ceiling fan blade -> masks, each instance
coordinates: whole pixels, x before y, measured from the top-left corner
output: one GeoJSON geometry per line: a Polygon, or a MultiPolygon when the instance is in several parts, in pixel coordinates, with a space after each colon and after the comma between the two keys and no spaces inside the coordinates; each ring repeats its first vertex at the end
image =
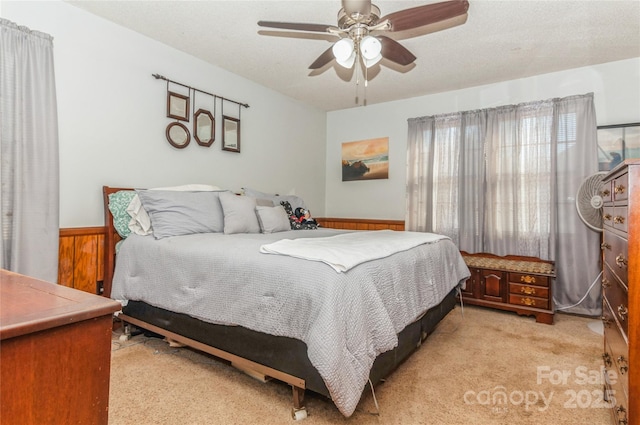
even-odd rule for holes
{"type": "Polygon", "coordinates": [[[258,25],[264,27],[283,29],[295,30],[299,31],[320,32],[329,32],[329,29],[332,28],[337,29],[335,26],[322,24],[300,23],[285,22],[267,21],[258,21],[258,25]]]}
{"type": "Polygon", "coordinates": [[[425,5],[398,11],[382,17],[379,21],[389,20],[391,27],[390,31],[398,32],[412,29],[432,24],[461,15],[466,14],[469,6],[468,0],[452,0],[443,2],[425,5]]]}
{"type": "Polygon", "coordinates": [[[320,55],[309,67],[309,69],[317,69],[321,68],[330,62],[334,59],[334,55],[332,50],[334,46],[332,46],[329,48],[320,55]]]}
{"type": "Polygon", "coordinates": [[[409,50],[396,41],[388,37],[384,36],[377,36],[378,40],[381,42],[382,46],[381,54],[383,58],[385,58],[391,61],[404,66],[408,65],[412,63],[416,60],[416,56],[412,54],[409,50]]]}

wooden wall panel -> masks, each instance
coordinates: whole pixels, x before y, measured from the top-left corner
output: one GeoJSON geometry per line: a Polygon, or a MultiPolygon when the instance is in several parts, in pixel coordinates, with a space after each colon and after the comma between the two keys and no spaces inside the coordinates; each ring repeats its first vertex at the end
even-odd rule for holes
{"type": "Polygon", "coordinates": [[[74,257],[74,237],[62,237],[61,235],[59,242],[59,255],[58,278],[58,284],[69,287],[73,287],[74,257]]]}
{"type": "Polygon", "coordinates": [[[356,230],[383,230],[387,229],[399,231],[405,231],[405,225],[403,220],[391,220],[369,219],[345,218],[316,218],[319,224],[324,227],[339,229],[356,230]]]}
{"type": "Polygon", "coordinates": [[[60,230],[58,284],[93,293],[98,295],[104,274],[103,257],[105,227],[87,227],[85,228],[68,228],[60,230]]]}

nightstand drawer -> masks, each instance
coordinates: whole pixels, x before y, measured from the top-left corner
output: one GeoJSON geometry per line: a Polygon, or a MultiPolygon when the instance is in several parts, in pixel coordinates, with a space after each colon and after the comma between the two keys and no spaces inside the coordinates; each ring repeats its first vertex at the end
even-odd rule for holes
{"type": "Polygon", "coordinates": [[[546,287],[519,284],[510,282],[509,285],[509,293],[516,294],[526,296],[531,296],[548,299],[549,297],[549,289],[546,287]]]}
{"type": "Polygon", "coordinates": [[[509,294],[509,304],[515,305],[545,309],[549,309],[549,300],[532,296],[509,294]]]}
{"type": "Polygon", "coordinates": [[[526,285],[543,286],[549,287],[549,276],[534,275],[536,274],[518,273],[510,272],[508,278],[510,283],[514,283],[526,285]]]}

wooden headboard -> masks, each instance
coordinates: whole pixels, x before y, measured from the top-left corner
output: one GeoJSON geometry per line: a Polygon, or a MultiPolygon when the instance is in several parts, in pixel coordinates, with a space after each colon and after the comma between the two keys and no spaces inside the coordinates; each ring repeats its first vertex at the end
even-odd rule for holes
{"type": "Polygon", "coordinates": [[[122,239],[115,229],[113,221],[113,217],[109,208],[109,200],[108,196],[113,193],[123,190],[135,190],[132,188],[126,188],[103,186],[103,195],[105,226],[104,259],[103,291],[102,295],[109,298],[111,294],[112,283],[115,265],[115,245],[122,239]]]}

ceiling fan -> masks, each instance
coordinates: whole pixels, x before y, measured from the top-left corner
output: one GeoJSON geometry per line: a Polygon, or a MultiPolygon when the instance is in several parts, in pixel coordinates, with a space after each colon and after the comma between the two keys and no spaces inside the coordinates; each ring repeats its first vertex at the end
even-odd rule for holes
{"type": "Polygon", "coordinates": [[[342,7],[339,11],[337,25],[267,21],[259,21],[257,25],[264,27],[298,31],[330,33],[339,39],[318,57],[308,68],[313,70],[321,68],[335,59],[338,65],[351,69],[356,61],[361,64],[365,71],[379,62],[383,58],[402,66],[411,65],[417,58],[394,38],[408,38],[448,28],[465,22],[469,5],[468,0],[454,0],[434,3],[397,11],[381,17],[380,9],[369,0],[342,0],[342,7]]]}

